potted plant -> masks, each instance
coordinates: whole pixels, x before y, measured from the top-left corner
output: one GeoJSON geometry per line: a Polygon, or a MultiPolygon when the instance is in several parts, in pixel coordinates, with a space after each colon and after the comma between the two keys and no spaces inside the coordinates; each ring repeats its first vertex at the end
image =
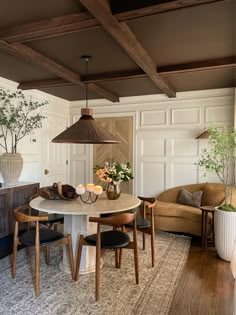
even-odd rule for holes
{"type": "Polygon", "coordinates": [[[99,177],[100,181],[105,182],[107,182],[106,191],[106,192],[108,199],[115,200],[113,199],[118,199],[121,193],[120,186],[119,186],[122,181],[124,182],[128,182],[128,181],[133,179],[132,171],[129,163],[123,164],[125,163],[119,163],[117,162],[113,163],[105,162],[105,166],[101,168],[98,164],[93,169],[95,174],[99,177]]]}
{"type": "Polygon", "coordinates": [[[42,127],[42,119],[46,118],[39,113],[39,108],[49,103],[47,102],[38,102],[26,97],[20,88],[14,91],[8,90],[0,86],[0,147],[5,151],[0,158],[0,168],[5,185],[13,185],[17,183],[21,173],[23,165],[23,160],[17,149],[18,144],[21,139],[34,132],[32,130],[42,127]]]}
{"type": "Polygon", "coordinates": [[[225,260],[230,261],[236,236],[236,219],[235,172],[236,148],[236,130],[233,128],[228,129],[211,126],[208,128],[209,138],[209,149],[203,149],[197,164],[200,168],[204,170],[204,176],[208,172],[215,173],[224,186],[224,203],[215,209],[215,218],[214,222],[215,228],[215,246],[219,256],[225,260]]]}

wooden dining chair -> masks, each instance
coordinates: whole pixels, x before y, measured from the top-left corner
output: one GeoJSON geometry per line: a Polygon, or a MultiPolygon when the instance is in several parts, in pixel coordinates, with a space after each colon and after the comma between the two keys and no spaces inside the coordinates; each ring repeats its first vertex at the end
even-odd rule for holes
{"type": "Polygon", "coordinates": [[[75,269],[74,280],[77,281],[79,272],[82,249],[83,246],[96,246],[96,266],[95,283],[96,281],[95,290],[95,297],[98,302],[100,295],[100,265],[101,249],[115,249],[115,256],[116,268],[119,268],[119,250],[122,248],[134,249],[134,260],[135,272],[136,284],[139,284],[138,259],[137,233],[136,224],[136,213],[124,213],[126,214],[121,214],[104,218],[92,217],[89,218],[89,222],[93,222],[97,223],[97,233],[85,237],[81,234],[78,243],[77,255],[75,269]],[[119,230],[119,228],[128,223],[133,221],[133,241],[131,241],[128,234],[119,230]],[[101,224],[111,225],[113,226],[113,230],[101,232],[100,228],[101,224]]]}
{"type": "MultiPolygon", "coordinates": [[[[136,215],[136,220],[137,230],[141,232],[142,232],[143,242],[143,250],[145,250],[146,246],[146,234],[149,234],[151,237],[151,249],[152,263],[152,267],[154,267],[155,263],[155,237],[154,216],[154,208],[156,205],[157,201],[155,198],[151,197],[152,198],[138,196],[138,197],[141,201],[141,203],[137,209],[136,208],[137,217],[136,215]],[[147,210],[148,208],[150,212],[148,215],[150,216],[150,220],[147,219],[147,210]]],[[[123,231],[128,231],[133,228],[133,223],[131,222],[125,225],[125,230],[123,227],[123,231]]],[[[122,255],[122,251],[120,251],[119,265],[120,263],[121,265],[122,255]]]]}
{"type": "MultiPolygon", "coordinates": [[[[43,225],[50,229],[52,229],[55,231],[59,230],[58,229],[58,225],[60,224],[64,224],[64,216],[63,214],[59,214],[51,213],[46,215],[48,219],[45,221],[40,221],[40,226],[41,224],[43,225]]],[[[45,261],[48,266],[50,263],[50,250],[48,245],[46,245],[45,252],[45,261]]],[[[30,201],[40,196],[38,191],[37,193],[32,195],[29,200],[30,201]]],[[[36,214],[40,211],[30,208],[31,209],[29,214],[33,213],[36,214]]],[[[29,247],[26,247],[26,254],[29,255],[29,247]]],[[[30,226],[31,222],[30,224],[29,222],[29,228],[30,226]]]]}
{"type": "Polygon", "coordinates": [[[44,228],[40,228],[40,221],[47,221],[48,217],[47,215],[42,216],[29,214],[31,210],[29,205],[24,205],[14,209],[13,214],[15,221],[13,251],[12,276],[14,279],[16,275],[16,269],[17,251],[18,245],[35,246],[35,295],[39,297],[40,291],[40,246],[53,244],[62,245],[67,245],[68,255],[70,263],[71,273],[73,280],[74,268],[73,255],[72,248],[71,235],[67,235],[65,236],[61,233],[50,229],[44,228]],[[19,223],[34,223],[35,226],[31,229],[27,230],[19,235],[18,230],[19,223]]]}

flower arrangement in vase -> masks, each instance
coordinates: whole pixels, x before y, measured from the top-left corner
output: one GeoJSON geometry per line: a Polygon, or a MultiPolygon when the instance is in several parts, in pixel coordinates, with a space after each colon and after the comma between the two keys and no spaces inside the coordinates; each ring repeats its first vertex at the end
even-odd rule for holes
{"type": "Polygon", "coordinates": [[[132,170],[129,163],[123,163],[115,162],[113,163],[105,162],[104,168],[98,165],[95,165],[94,169],[94,173],[99,177],[100,181],[105,182],[107,182],[106,192],[108,199],[118,199],[121,193],[120,186],[119,186],[121,182],[128,182],[128,181],[133,179],[132,170]]]}

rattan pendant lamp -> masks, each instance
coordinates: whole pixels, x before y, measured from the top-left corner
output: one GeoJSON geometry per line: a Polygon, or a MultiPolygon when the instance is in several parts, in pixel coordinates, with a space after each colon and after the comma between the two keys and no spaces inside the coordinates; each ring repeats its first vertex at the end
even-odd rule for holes
{"type": "Polygon", "coordinates": [[[121,142],[114,136],[109,132],[97,123],[92,116],[94,111],[90,108],[88,108],[88,88],[87,84],[88,74],[88,62],[91,58],[91,56],[82,56],[81,59],[85,60],[86,68],[86,81],[85,85],[86,91],[86,108],[81,108],[81,118],[75,123],[57,136],[51,141],[54,143],[80,143],[95,144],[102,143],[113,144],[121,142]]]}

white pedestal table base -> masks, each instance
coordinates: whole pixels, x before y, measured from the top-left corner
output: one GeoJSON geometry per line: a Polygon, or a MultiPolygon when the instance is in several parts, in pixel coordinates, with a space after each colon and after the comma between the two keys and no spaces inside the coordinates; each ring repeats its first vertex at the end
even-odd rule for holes
{"type": "MultiPolygon", "coordinates": [[[[74,258],[74,262],[76,262],[77,248],[78,241],[81,234],[85,236],[91,234],[97,233],[97,223],[92,223],[88,221],[88,215],[64,215],[64,234],[71,234],[72,242],[72,246],[74,258]]],[[[95,272],[96,262],[96,247],[92,246],[83,246],[82,252],[81,259],[79,274],[85,274],[95,272]]],[[[63,259],[60,263],[60,269],[67,273],[71,273],[70,269],[69,260],[67,253],[66,247],[64,245],[63,254],[63,259]]],[[[101,268],[102,266],[102,259],[101,261],[101,268]]]]}

